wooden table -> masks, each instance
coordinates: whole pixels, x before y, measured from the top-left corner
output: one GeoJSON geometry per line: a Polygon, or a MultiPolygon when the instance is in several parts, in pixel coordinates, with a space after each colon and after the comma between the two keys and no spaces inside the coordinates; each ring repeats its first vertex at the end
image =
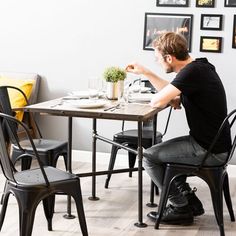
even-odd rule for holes
{"type": "MultiPolygon", "coordinates": [[[[125,106],[121,108],[113,110],[105,110],[116,105],[117,105],[117,101],[109,101],[105,106],[101,108],[91,109],[81,109],[70,106],[68,102],[61,98],[56,99],[28,106],[23,109],[30,112],[43,114],[57,116],[63,116],[68,117],[68,171],[72,172],[71,163],[72,141],[72,118],[75,117],[85,118],[89,118],[93,119],[93,128],[92,161],[92,172],[88,173],[81,173],[77,176],[83,177],[88,176],[92,176],[92,196],[88,199],[92,200],[96,200],[100,199],[96,195],[96,175],[107,174],[109,171],[96,171],[96,143],[97,139],[98,139],[111,144],[116,145],[126,150],[134,153],[138,155],[138,168],[135,169],[138,170],[138,222],[134,224],[139,227],[144,227],[148,226],[143,222],[143,194],[142,169],[143,171],[142,162],[143,155],[142,144],[142,130],[143,122],[152,118],[154,122],[153,143],[155,143],[156,131],[156,123],[154,118],[161,109],[157,108],[153,108],[146,104],[131,103],[125,104],[125,106]],[[132,121],[136,121],[138,125],[138,149],[136,150],[122,145],[102,136],[98,135],[97,130],[97,119],[121,120],[132,121]]],[[[67,218],[74,218],[71,214],[71,200],[69,196],[68,201],[67,218]]],[[[131,169],[124,169],[114,170],[109,173],[116,173],[127,172],[131,169]]]]}

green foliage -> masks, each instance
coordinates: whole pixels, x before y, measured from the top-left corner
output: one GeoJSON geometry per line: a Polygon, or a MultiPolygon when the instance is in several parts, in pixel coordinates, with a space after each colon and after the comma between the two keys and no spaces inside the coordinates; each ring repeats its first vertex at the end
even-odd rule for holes
{"type": "Polygon", "coordinates": [[[108,82],[114,82],[114,83],[119,81],[120,80],[124,80],[126,77],[126,72],[125,70],[118,67],[113,66],[111,67],[106,68],[103,74],[104,79],[108,82]]]}

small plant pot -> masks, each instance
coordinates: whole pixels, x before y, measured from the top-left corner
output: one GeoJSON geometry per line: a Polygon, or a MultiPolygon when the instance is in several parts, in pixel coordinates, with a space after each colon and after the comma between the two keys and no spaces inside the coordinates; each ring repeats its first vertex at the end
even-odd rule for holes
{"type": "Polygon", "coordinates": [[[118,95],[121,94],[124,89],[124,81],[121,81],[121,80],[117,82],[107,82],[107,87],[106,94],[107,98],[112,100],[116,100],[118,99],[118,95]]]}

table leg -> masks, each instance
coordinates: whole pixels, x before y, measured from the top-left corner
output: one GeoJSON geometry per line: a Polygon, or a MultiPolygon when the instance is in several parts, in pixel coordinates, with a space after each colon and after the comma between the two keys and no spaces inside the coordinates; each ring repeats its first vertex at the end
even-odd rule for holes
{"type": "MultiPolygon", "coordinates": [[[[72,156],[72,117],[69,117],[68,120],[68,147],[67,164],[67,171],[70,173],[72,173],[72,168],[71,164],[72,156]]],[[[63,217],[67,219],[74,219],[75,217],[75,216],[71,214],[71,196],[68,195],[67,198],[67,215],[66,213],[63,217]]]]}
{"type": "Polygon", "coordinates": [[[134,224],[136,225],[134,226],[141,227],[139,228],[147,227],[147,224],[143,223],[143,188],[142,165],[143,152],[142,143],[142,123],[140,120],[138,123],[138,222],[134,224]]]}
{"type": "Polygon", "coordinates": [[[96,119],[93,119],[93,132],[92,149],[92,196],[87,199],[94,201],[99,200],[99,199],[100,198],[96,197],[96,145],[97,137],[96,139],[97,131],[97,124],[96,119]]]}
{"type": "MultiPolygon", "coordinates": [[[[156,205],[158,204],[154,203],[154,196],[155,185],[153,181],[151,179],[150,196],[150,202],[146,204],[148,207],[152,207],[153,208],[158,206],[156,205]]],[[[153,118],[153,130],[152,145],[156,144],[156,137],[157,121],[157,113],[153,118]]]]}

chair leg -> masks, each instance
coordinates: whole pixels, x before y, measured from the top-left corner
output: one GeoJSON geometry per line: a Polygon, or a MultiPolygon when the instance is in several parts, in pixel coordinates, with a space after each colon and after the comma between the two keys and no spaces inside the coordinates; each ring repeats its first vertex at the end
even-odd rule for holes
{"type": "Polygon", "coordinates": [[[76,205],[78,216],[80,224],[81,230],[83,236],[88,236],[87,226],[84,212],[82,196],[80,184],[80,182],[78,179],[77,187],[75,188],[76,190],[72,195],[73,199],[74,198],[76,205]]]}
{"type": "Polygon", "coordinates": [[[67,163],[67,153],[64,153],[63,156],[65,167],[66,170],[68,170],[67,163]]]}
{"type": "Polygon", "coordinates": [[[219,186],[219,181],[221,181],[222,177],[221,178],[220,173],[218,173],[214,175],[214,178],[208,179],[210,181],[207,181],[208,184],[210,188],[211,195],[214,211],[217,223],[219,227],[220,231],[220,235],[223,236],[225,235],[224,231],[223,212],[223,191],[222,186],[219,188],[216,187],[219,186]]]}
{"type": "Polygon", "coordinates": [[[159,216],[156,220],[154,228],[157,229],[159,228],[159,224],[160,224],[163,213],[167,202],[169,193],[170,187],[174,178],[179,171],[178,169],[171,168],[167,167],[165,171],[164,179],[163,184],[163,185],[159,202],[158,210],[158,214],[159,216]]]}
{"type": "Polygon", "coordinates": [[[174,179],[179,176],[179,172],[180,173],[184,174],[185,173],[183,169],[178,167],[174,168],[170,166],[167,166],[165,171],[163,183],[160,199],[159,201],[158,212],[159,217],[156,220],[154,228],[157,229],[159,228],[159,223],[160,225],[161,220],[168,198],[171,185],[172,184],[174,179]]]}
{"type": "Polygon", "coordinates": [[[226,203],[230,216],[232,222],[236,221],[235,220],[234,212],[233,210],[232,203],[230,195],[229,187],[229,183],[228,174],[226,173],[223,185],[223,190],[226,203]]]}
{"type": "Polygon", "coordinates": [[[29,195],[27,199],[22,199],[22,197],[18,199],[19,212],[20,226],[19,228],[20,232],[20,236],[31,236],[32,234],[33,225],[35,216],[36,206],[37,208],[36,199],[33,198],[33,195],[29,195]]]}
{"type": "Polygon", "coordinates": [[[159,189],[154,183],[155,193],[158,197],[159,193],[159,189]]]}
{"type": "Polygon", "coordinates": [[[8,201],[10,193],[11,192],[5,192],[3,196],[2,194],[2,207],[0,215],[0,232],[5,218],[5,216],[6,210],[8,205],[8,201]]]}
{"type": "Polygon", "coordinates": [[[157,204],[154,203],[154,191],[156,186],[155,185],[153,181],[151,181],[150,188],[150,202],[146,204],[148,207],[157,207],[157,204]]]}
{"type": "MultiPolygon", "coordinates": [[[[120,148],[114,145],[112,145],[112,147],[110,159],[109,165],[108,167],[108,171],[109,171],[113,170],[116,158],[117,153],[120,148]]],[[[112,174],[110,173],[108,173],[107,178],[105,184],[105,188],[108,188],[109,182],[112,174]]]]}
{"type": "Polygon", "coordinates": [[[22,170],[26,170],[30,169],[32,161],[32,158],[30,157],[24,157],[23,159],[22,157],[21,164],[21,170],[24,171],[22,170]]]}
{"type": "MultiPolygon", "coordinates": [[[[128,151],[129,164],[129,168],[133,168],[135,164],[136,158],[136,154],[129,152],[128,151]]],[[[130,170],[129,173],[129,177],[132,177],[132,170],[130,170]]]]}
{"type": "Polygon", "coordinates": [[[169,187],[169,185],[167,184],[169,181],[167,183],[167,180],[163,186],[161,195],[159,203],[158,212],[159,217],[156,220],[154,228],[157,229],[159,228],[159,224],[160,224],[163,213],[168,199],[169,187]]]}
{"type": "Polygon", "coordinates": [[[54,211],[55,199],[55,194],[52,194],[52,195],[44,199],[43,198],[43,203],[44,211],[48,224],[48,231],[52,231],[52,220],[54,211]]]}
{"type": "Polygon", "coordinates": [[[4,197],[6,190],[7,182],[5,181],[4,189],[2,194],[0,203],[2,206],[4,197]]]}

